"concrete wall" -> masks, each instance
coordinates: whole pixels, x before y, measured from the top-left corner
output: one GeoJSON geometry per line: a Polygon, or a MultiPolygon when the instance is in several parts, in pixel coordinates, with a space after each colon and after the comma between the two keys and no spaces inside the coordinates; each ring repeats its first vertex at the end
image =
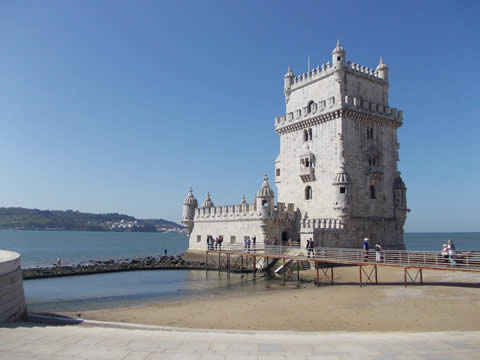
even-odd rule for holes
{"type": "Polygon", "coordinates": [[[15,321],[21,319],[26,313],[26,308],[23,287],[23,281],[21,272],[20,255],[17,253],[9,251],[0,250],[0,322],[15,321]]]}

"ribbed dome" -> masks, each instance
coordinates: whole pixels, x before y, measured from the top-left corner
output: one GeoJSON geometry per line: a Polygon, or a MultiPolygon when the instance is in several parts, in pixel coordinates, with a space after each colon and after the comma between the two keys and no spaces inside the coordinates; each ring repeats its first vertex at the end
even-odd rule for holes
{"type": "Polygon", "coordinates": [[[205,207],[214,207],[214,203],[212,201],[210,197],[210,193],[208,191],[207,193],[207,197],[203,203],[202,206],[205,207]]]}
{"type": "Polygon", "coordinates": [[[377,65],[376,71],[388,69],[387,65],[385,63],[384,65],[383,59],[384,58],[380,57],[380,61],[378,67],[377,65]]]}
{"type": "Polygon", "coordinates": [[[257,191],[256,197],[259,198],[272,198],[275,196],[273,191],[270,187],[269,183],[268,182],[268,178],[267,174],[265,174],[264,179],[264,183],[263,183],[261,188],[257,191]]]}
{"type": "Polygon", "coordinates": [[[337,173],[335,177],[335,179],[333,183],[335,185],[344,185],[350,183],[350,179],[347,173],[342,166],[337,173]]]}
{"type": "Polygon", "coordinates": [[[195,197],[194,197],[192,188],[191,187],[187,196],[184,201],[184,205],[189,205],[194,207],[195,208],[199,207],[198,206],[198,203],[195,197]]]}
{"type": "Polygon", "coordinates": [[[294,75],[291,69],[291,68],[290,64],[287,72],[285,75],[285,78],[290,77],[294,77],[294,75]]]}
{"type": "Polygon", "coordinates": [[[332,55],[338,53],[345,53],[345,49],[340,45],[340,41],[338,40],[337,39],[337,44],[333,51],[332,50],[332,55]]]}
{"type": "Polygon", "coordinates": [[[244,194],[241,202],[241,205],[246,205],[247,203],[245,196],[244,194]]]}

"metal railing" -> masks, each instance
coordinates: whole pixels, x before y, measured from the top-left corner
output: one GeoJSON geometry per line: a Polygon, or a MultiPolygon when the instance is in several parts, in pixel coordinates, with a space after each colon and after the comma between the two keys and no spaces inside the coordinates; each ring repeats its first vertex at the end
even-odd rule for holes
{"type": "Polygon", "coordinates": [[[322,260],[333,262],[337,260],[346,263],[382,264],[386,265],[408,267],[436,268],[441,269],[452,268],[456,269],[475,270],[480,271],[480,251],[457,251],[455,255],[451,256],[446,255],[439,252],[429,251],[383,250],[378,252],[374,250],[366,251],[362,249],[344,248],[317,248],[309,249],[301,248],[297,242],[292,246],[258,244],[247,246],[240,244],[226,244],[214,250],[218,250],[228,252],[241,252],[265,256],[269,255],[276,256],[282,256],[294,258],[306,258],[322,260]]]}

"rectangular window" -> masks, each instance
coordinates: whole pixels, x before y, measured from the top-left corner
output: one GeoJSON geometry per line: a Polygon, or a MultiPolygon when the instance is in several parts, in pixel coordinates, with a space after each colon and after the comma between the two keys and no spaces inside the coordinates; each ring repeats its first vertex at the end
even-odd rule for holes
{"type": "Polygon", "coordinates": [[[276,176],[280,176],[280,168],[277,168],[276,171],[276,176]]]}
{"type": "Polygon", "coordinates": [[[201,235],[197,235],[197,242],[201,242],[201,235]]]}
{"type": "Polygon", "coordinates": [[[236,236],[231,236],[230,239],[230,243],[233,244],[236,242],[236,236]]]}
{"type": "Polygon", "coordinates": [[[343,193],[341,194],[346,193],[346,188],[344,187],[340,187],[340,193],[343,193]]]}

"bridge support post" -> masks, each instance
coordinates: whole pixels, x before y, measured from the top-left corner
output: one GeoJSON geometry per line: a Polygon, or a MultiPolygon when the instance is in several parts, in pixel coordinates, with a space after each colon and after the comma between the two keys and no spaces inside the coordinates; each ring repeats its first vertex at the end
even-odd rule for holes
{"type": "Polygon", "coordinates": [[[252,256],[253,264],[253,270],[254,282],[256,279],[256,269],[257,271],[256,262],[256,256],[254,256],[256,255],[252,256]]]}
{"type": "Polygon", "coordinates": [[[377,269],[377,265],[374,265],[375,273],[375,283],[377,286],[378,282],[377,269]]]}
{"type": "Polygon", "coordinates": [[[244,254],[240,255],[241,259],[241,273],[243,273],[243,255],[244,254]]]}
{"type": "Polygon", "coordinates": [[[334,278],[333,265],[331,268],[331,285],[335,284],[334,283],[334,278]]]}
{"type": "Polygon", "coordinates": [[[360,287],[362,287],[362,267],[360,264],[359,269],[359,273],[360,287]]]}
{"type": "Polygon", "coordinates": [[[316,284],[318,288],[319,286],[319,265],[317,261],[315,261],[316,273],[316,284]]]}
{"type": "Polygon", "coordinates": [[[230,280],[230,253],[227,253],[227,275],[230,280]]]}
{"type": "Polygon", "coordinates": [[[420,275],[420,284],[423,285],[423,277],[422,268],[419,269],[420,275]]]}
{"type": "Polygon", "coordinates": [[[208,250],[206,250],[205,266],[206,276],[208,273],[208,250]]]}
{"type": "Polygon", "coordinates": [[[300,268],[300,263],[298,259],[297,261],[297,287],[300,287],[300,278],[299,274],[300,268]]]}
{"type": "Polygon", "coordinates": [[[218,255],[218,271],[220,276],[221,265],[220,267],[221,263],[221,254],[219,250],[218,255]]]}
{"type": "Polygon", "coordinates": [[[283,269],[282,267],[283,271],[283,284],[285,287],[286,282],[286,278],[285,265],[285,258],[283,258],[283,269]]]}

